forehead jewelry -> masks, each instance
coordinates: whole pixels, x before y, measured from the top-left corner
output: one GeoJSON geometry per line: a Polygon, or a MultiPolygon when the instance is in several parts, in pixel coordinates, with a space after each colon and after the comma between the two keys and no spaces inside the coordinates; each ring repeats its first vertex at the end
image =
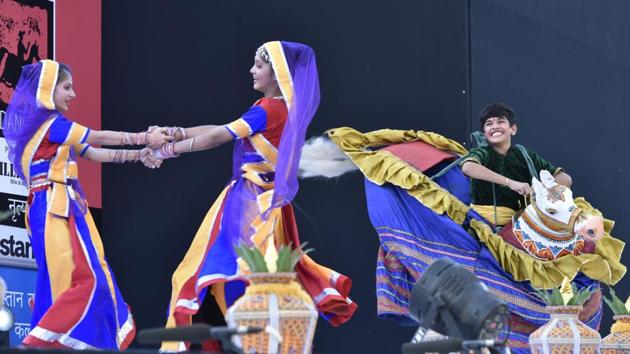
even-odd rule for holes
{"type": "Polygon", "coordinates": [[[264,47],[261,47],[259,50],[260,55],[265,62],[267,63],[271,63],[270,57],[266,50],[265,51],[264,47]]]}

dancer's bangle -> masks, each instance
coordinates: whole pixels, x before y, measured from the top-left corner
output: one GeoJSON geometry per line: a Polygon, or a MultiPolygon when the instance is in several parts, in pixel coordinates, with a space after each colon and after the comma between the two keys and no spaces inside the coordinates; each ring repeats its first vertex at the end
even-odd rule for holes
{"type": "Polygon", "coordinates": [[[121,144],[119,145],[123,146],[127,145],[131,145],[131,138],[127,132],[120,132],[121,134],[121,144]]]}
{"type": "Polygon", "coordinates": [[[174,150],[175,144],[174,142],[166,144],[163,145],[159,148],[154,150],[154,156],[158,158],[163,160],[165,159],[174,158],[179,156],[179,154],[176,154],[174,150]]]}
{"type": "Polygon", "coordinates": [[[118,150],[114,150],[114,155],[111,162],[118,163],[135,162],[139,161],[139,154],[138,150],[132,150],[120,149],[118,150]]]}
{"type": "Polygon", "coordinates": [[[177,141],[185,140],[186,138],[186,132],[185,128],[181,127],[168,127],[167,130],[167,134],[168,136],[176,138],[177,141]],[[180,135],[178,139],[177,135],[178,131],[180,135]]]}
{"type": "Polygon", "coordinates": [[[123,146],[130,145],[144,145],[148,144],[148,132],[140,133],[139,133],[120,132],[122,137],[121,141],[121,145],[123,146]],[[142,141],[143,139],[143,134],[144,136],[144,142],[142,141]]]}

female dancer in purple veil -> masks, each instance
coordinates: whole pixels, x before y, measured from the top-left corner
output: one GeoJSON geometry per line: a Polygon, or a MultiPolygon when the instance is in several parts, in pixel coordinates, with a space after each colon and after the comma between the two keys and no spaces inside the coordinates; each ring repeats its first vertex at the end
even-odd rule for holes
{"type": "Polygon", "coordinates": [[[31,328],[23,343],[28,347],[124,350],[134,338],[135,326],[131,314],[118,289],[112,273],[105,259],[101,240],[89,210],[78,179],[77,157],[84,157],[97,162],[132,162],[142,160],[147,166],[156,167],[161,163],[150,155],[150,150],[115,150],[91,147],[92,144],[107,145],[146,145],[157,147],[171,140],[161,129],[150,132],[134,133],[92,130],[70,120],[64,116],[75,96],[71,72],[67,66],[51,60],[44,60],[24,67],[3,121],[3,133],[9,147],[9,158],[29,191],[26,214],[26,224],[38,268],[37,282],[31,328]]]}
{"type": "MultiPolygon", "coordinates": [[[[310,47],[298,43],[274,41],[266,43],[257,50],[250,73],[253,77],[253,88],[264,95],[238,119],[226,125],[171,129],[170,133],[180,141],[167,144],[155,151],[156,157],[163,159],[175,157],[182,153],[206,150],[231,141],[235,142],[233,157],[233,176],[202,222],[189,250],[172,277],[173,288],[166,327],[172,327],[190,324],[204,303],[213,298],[206,295],[208,288],[224,314],[228,307],[244,293],[247,270],[242,268],[233,245],[243,244],[256,245],[264,254],[272,247],[284,244],[300,245],[294,214],[290,203],[298,190],[297,171],[306,130],[319,105],[319,84],[314,52],[310,47]]],[[[351,286],[351,279],[316,263],[305,254],[297,266],[298,279],[312,297],[321,314],[333,325],[339,325],[349,320],[357,306],[348,297],[351,286]]],[[[172,351],[185,349],[181,343],[168,342],[161,349],[172,351]]]]}

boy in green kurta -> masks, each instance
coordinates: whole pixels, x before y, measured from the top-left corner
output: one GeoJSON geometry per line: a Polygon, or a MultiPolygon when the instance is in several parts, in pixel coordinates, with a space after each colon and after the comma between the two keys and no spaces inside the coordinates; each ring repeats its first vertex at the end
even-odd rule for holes
{"type": "MultiPolygon", "coordinates": [[[[461,163],[463,173],[472,178],[471,187],[472,207],[486,219],[499,225],[504,225],[508,223],[516,211],[525,207],[522,196],[531,193],[530,183],[531,179],[526,160],[521,151],[511,144],[511,138],[517,133],[516,115],[512,108],[503,103],[493,103],[483,109],[480,116],[481,129],[489,145],[472,149],[467,156],[461,163]],[[496,196],[496,216],[494,205],[496,196]],[[493,198],[493,182],[495,186],[493,198]]],[[[557,182],[570,187],[572,178],[562,170],[541,157],[531,149],[526,149],[537,175],[542,170],[547,170],[554,175],[557,182]]]]}

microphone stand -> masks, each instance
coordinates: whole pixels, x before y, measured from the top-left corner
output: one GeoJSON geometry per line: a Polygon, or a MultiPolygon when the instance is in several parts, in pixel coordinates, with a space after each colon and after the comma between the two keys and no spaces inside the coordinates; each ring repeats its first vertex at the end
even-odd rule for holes
{"type": "Polygon", "coordinates": [[[482,349],[486,349],[492,354],[511,354],[510,348],[506,346],[505,343],[499,343],[494,341],[476,340],[463,340],[462,343],[462,349],[466,351],[473,351],[480,354],[483,353],[482,349]]]}
{"type": "Polygon", "coordinates": [[[8,331],[0,331],[0,348],[4,347],[8,348],[10,345],[10,332],[8,331]]]}
{"type": "Polygon", "coordinates": [[[232,340],[232,336],[234,335],[222,335],[217,337],[217,339],[221,344],[222,349],[224,354],[244,354],[244,353],[241,348],[239,348],[232,340]]]}
{"type": "Polygon", "coordinates": [[[244,354],[240,346],[240,341],[232,341],[233,336],[238,336],[251,333],[256,333],[262,331],[262,328],[253,327],[235,328],[223,327],[217,327],[213,328],[206,324],[196,324],[174,328],[152,328],[139,331],[138,336],[139,342],[145,344],[165,342],[186,342],[202,344],[209,340],[220,342],[221,350],[217,353],[234,354],[244,354]]]}
{"type": "Polygon", "coordinates": [[[485,340],[463,340],[455,338],[448,338],[442,340],[418,342],[414,343],[412,342],[404,344],[403,343],[402,350],[404,354],[435,352],[442,353],[459,352],[461,351],[465,353],[472,351],[479,354],[483,353],[482,349],[486,349],[493,354],[510,354],[511,352],[509,348],[503,343],[485,340]]]}

